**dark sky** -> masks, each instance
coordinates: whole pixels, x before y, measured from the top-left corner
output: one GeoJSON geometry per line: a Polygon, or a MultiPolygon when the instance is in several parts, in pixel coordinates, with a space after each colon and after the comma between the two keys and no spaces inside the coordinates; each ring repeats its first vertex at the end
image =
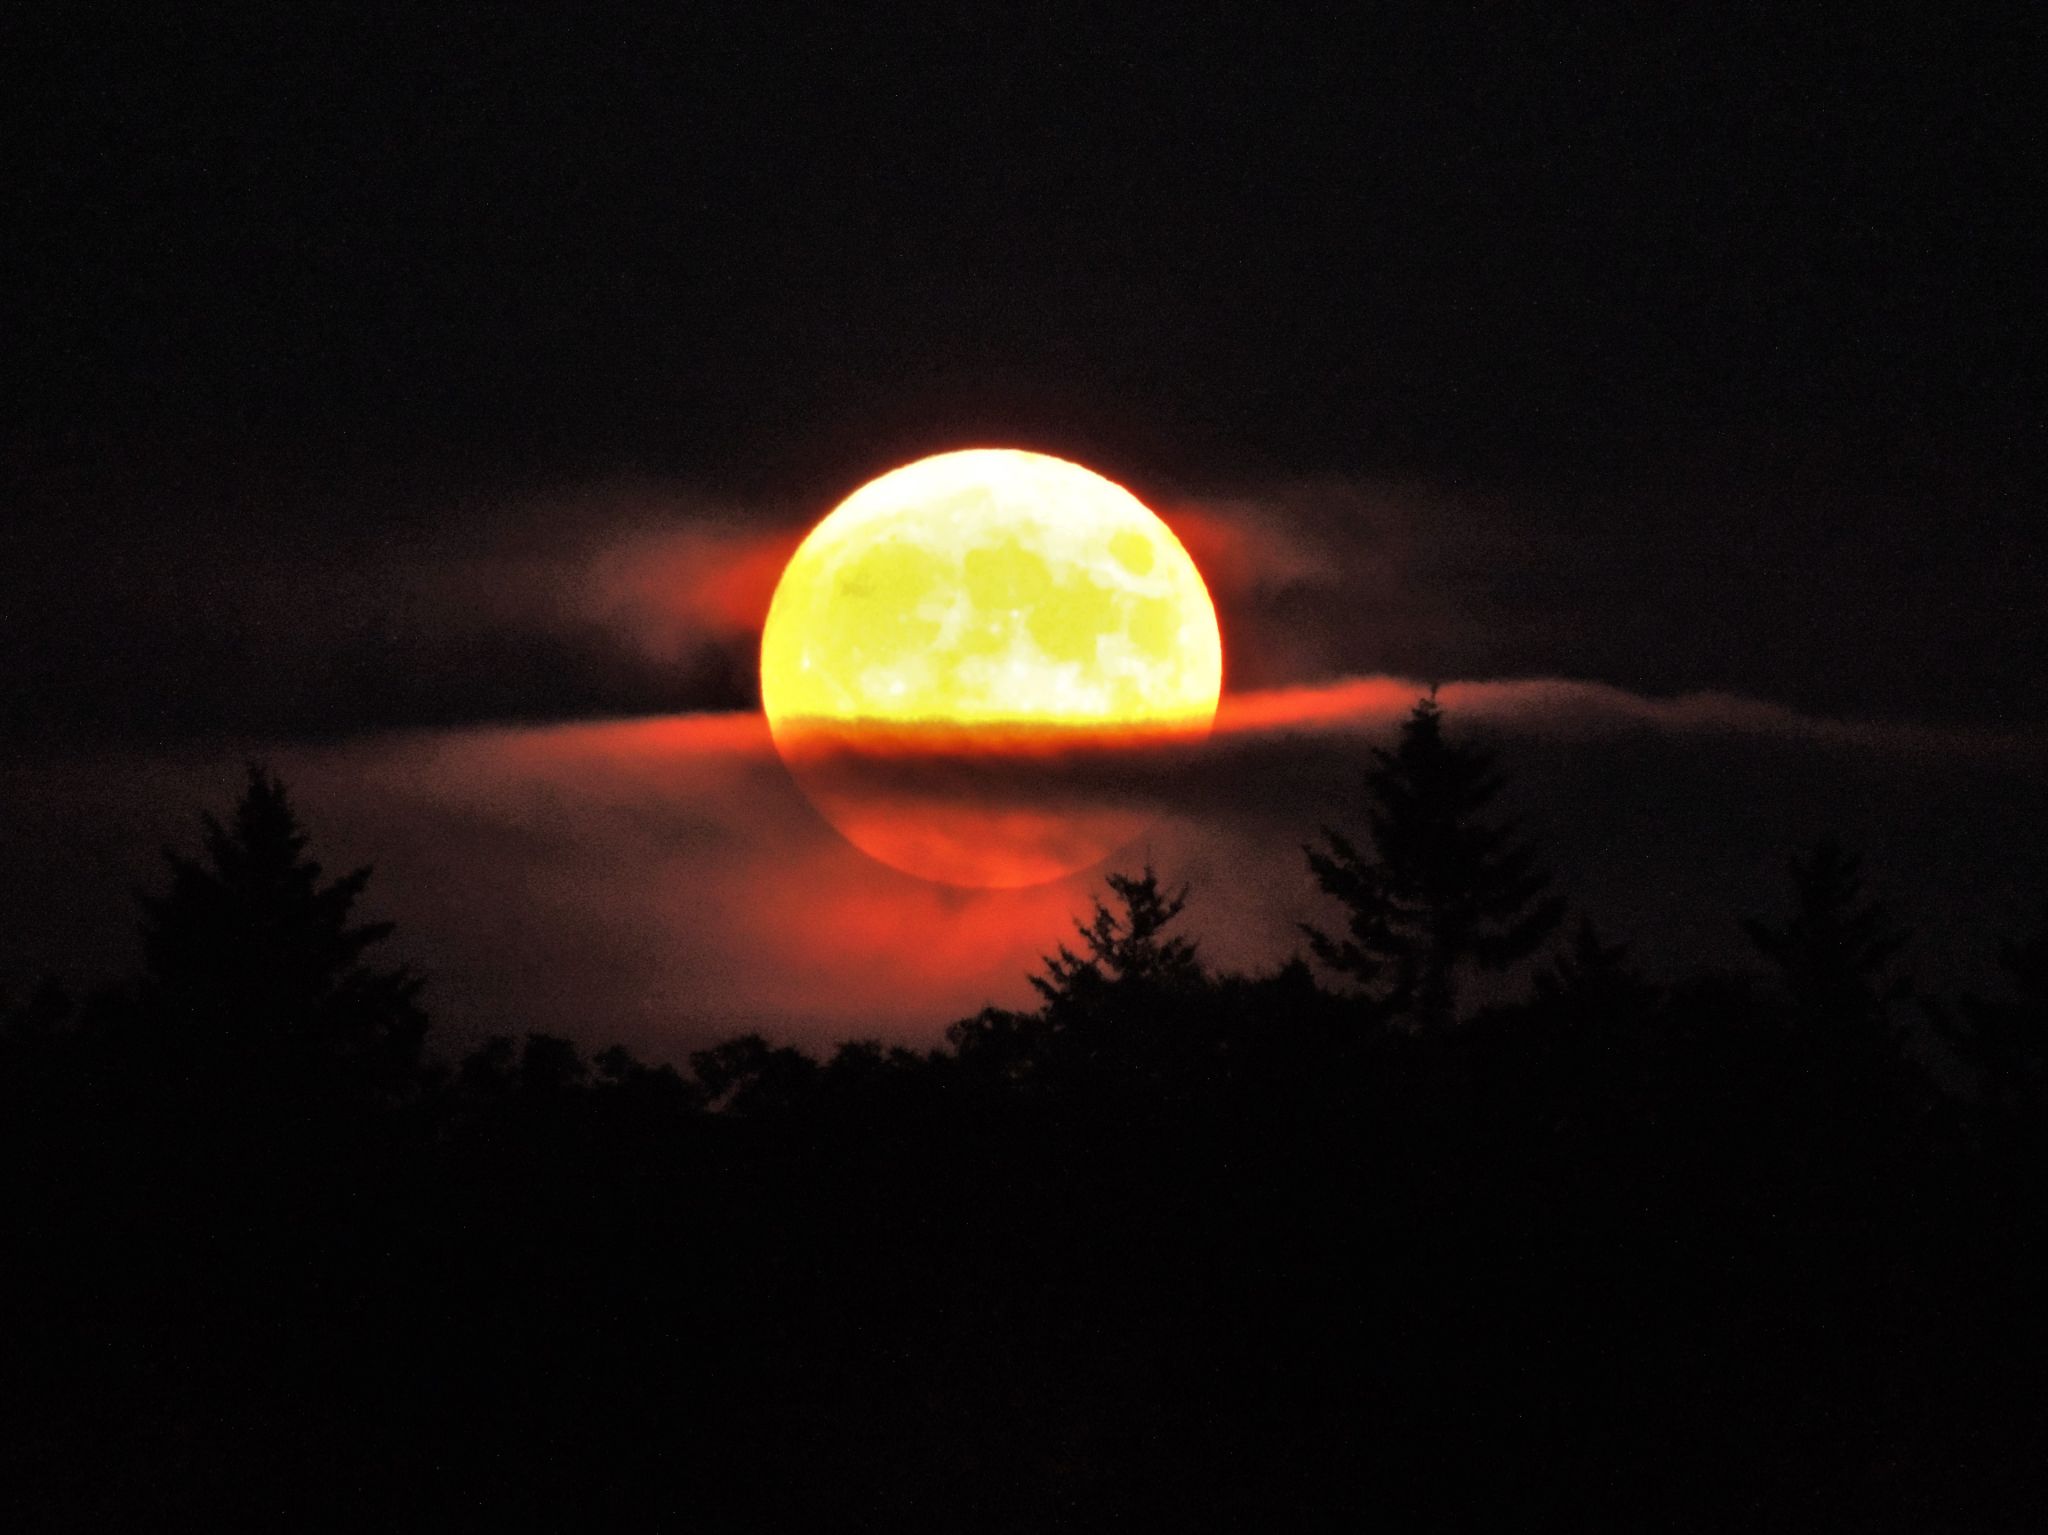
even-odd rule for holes
{"type": "MultiPolygon", "coordinates": [[[[2048,719],[2042,602],[2038,33],[1971,23],[1947,7],[1746,12],[1542,7],[1515,23],[1488,7],[1240,7],[1224,22],[1172,8],[837,7],[818,17],[753,5],[582,9],[548,20],[535,8],[263,8],[242,16],[50,6],[17,15],[4,36],[4,436],[9,531],[0,607],[32,665],[10,667],[6,703],[31,729],[344,730],[358,723],[586,712],[744,696],[746,667],[706,657],[683,684],[641,674],[590,636],[452,635],[395,604],[389,564],[462,558],[504,537],[508,511],[595,484],[644,483],[781,523],[813,516],[867,475],[929,448],[1002,441],[1072,454],[1156,497],[1258,495],[1278,485],[1408,485],[1492,509],[1493,544],[1428,551],[1498,607],[1543,610],[1548,638],[1484,664],[1663,688],[1732,685],[1851,714],[2048,719]],[[263,663],[274,634],[249,612],[282,581],[341,625],[318,688],[263,663]]],[[[1456,650],[1415,660],[1450,674],[1473,660],[1456,650]]]]}
{"type": "MultiPolygon", "coordinates": [[[[377,858],[450,1016],[635,1017],[642,1040],[833,1002],[830,1024],[948,1017],[1050,942],[1087,881],[1010,903],[877,884],[807,814],[758,741],[698,758],[587,722],[750,707],[759,616],[790,541],[856,484],[923,451],[1014,444],[1072,456],[1129,484],[1183,533],[1218,596],[1234,695],[1373,678],[1527,681],[1510,714],[1567,856],[1615,908],[1700,932],[1830,811],[1923,894],[2015,899],[2024,876],[1994,869],[2040,801],[2048,700],[2039,26],[1971,20],[1953,7],[1454,7],[777,7],[320,7],[249,9],[19,7],[0,29],[0,820],[15,861],[0,889],[0,976],[115,945],[154,843],[228,791],[244,750],[284,763],[349,856],[377,858]],[[870,969],[820,980],[771,946],[799,876],[838,890],[818,930],[870,969]],[[1698,854],[1683,890],[1644,861],[1649,835],[1698,854]],[[1578,709],[1634,744],[1566,749],[1578,709]],[[891,950],[884,908],[924,925],[919,947],[891,950]],[[1559,711],[1548,676],[1606,687],[1559,711]]],[[[1207,814],[1165,806],[1161,845],[1217,885],[1214,953],[1252,963],[1291,935],[1301,839],[1385,700],[1322,742],[1225,775],[1207,814]]]]}

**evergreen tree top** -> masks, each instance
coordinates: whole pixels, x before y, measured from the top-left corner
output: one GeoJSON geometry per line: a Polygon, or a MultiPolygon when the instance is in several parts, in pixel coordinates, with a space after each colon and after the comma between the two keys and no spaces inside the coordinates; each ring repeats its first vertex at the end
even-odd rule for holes
{"type": "Polygon", "coordinates": [[[1162,892],[1156,872],[1149,863],[1137,877],[1113,872],[1105,878],[1122,909],[1115,913],[1098,898],[1091,920],[1074,924],[1086,950],[1085,956],[1064,944],[1044,960],[1046,974],[1027,977],[1036,991],[1049,1003],[1060,1003],[1114,983],[1172,987],[1200,978],[1196,942],[1182,936],[1163,936],[1165,930],[1183,911],[1189,890],[1184,886],[1172,893],[1162,892]]]}
{"type": "Polygon", "coordinates": [[[251,764],[241,798],[227,820],[205,815],[200,857],[165,848],[171,883],[166,893],[141,895],[145,1010],[178,1038],[216,1050],[300,1053],[307,1060],[351,1061],[380,1080],[401,1082],[416,1061],[426,1023],[415,1002],[424,982],[407,967],[382,968],[366,962],[366,953],[392,933],[391,922],[356,922],[355,909],[373,872],[366,866],[332,879],[306,851],[309,842],[282,782],[262,766],[251,764]]]}
{"type": "Polygon", "coordinates": [[[1489,751],[1446,737],[1443,711],[1432,692],[1415,703],[1393,748],[1375,747],[1365,777],[1367,846],[1325,826],[1322,846],[1303,849],[1316,880],[1346,910],[1346,929],[1334,935],[1308,923],[1302,929],[1319,961],[1358,985],[1379,1014],[1437,1027],[1454,1018],[1462,979],[1470,970],[1501,970],[1524,959],[1540,945],[1562,917],[1563,901],[1548,895],[1548,878],[1512,826],[1486,817],[1504,782],[1489,751]]]}

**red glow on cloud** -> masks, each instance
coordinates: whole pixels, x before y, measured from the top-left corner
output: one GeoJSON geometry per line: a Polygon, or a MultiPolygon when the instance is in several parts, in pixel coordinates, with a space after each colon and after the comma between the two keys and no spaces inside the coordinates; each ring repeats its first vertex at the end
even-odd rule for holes
{"type": "MultiPolygon", "coordinates": [[[[437,984],[436,1014],[460,1039],[505,1023],[583,1036],[600,1020],[607,1036],[664,1056],[749,1027],[813,1048],[858,1034],[931,1043],[942,1025],[988,1004],[1029,1005],[1025,977],[1088,909],[1104,865],[1023,889],[959,889],[912,878],[858,851],[812,807],[776,754],[760,714],[728,713],[420,733],[276,753],[336,866],[375,860],[377,910],[394,918],[437,984]]],[[[1150,753],[1075,763],[986,764],[995,776],[978,799],[970,776],[896,825],[878,822],[876,836],[950,835],[967,844],[997,816],[1025,845],[1087,829],[1089,816],[1127,816],[1107,866],[1127,868],[1155,853],[1166,878],[1196,881],[1208,954],[1220,963],[1264,964],[1295,942],[1288,903],[1312,896],[1261,785],[1231,753],[1272,739],[1355,736],[1384,741],[1422,689],[1404,678],[1364,677],[1227,697],[1193,796],[1180,795],[1182,763],[1150,753]]],[[[1903,751],[1956,738],[1940,731],[1816,719],[1776,705],[1714,693],[1656,700],[1592,682],[1533,680],[1445,684],[1439,694],[1452,716],[1551,737],[1622,730],[1749,735],[1903,751]]]]}
{"type": "Polygon", "coordinates": [[[1406,713],[1424,689],[1411,681],[1387,677],[1348,678],[1328,683],[1224,696],[1215,726],[1220,735],[1345,728],[1394,721],[1406,713]]]}
{"type": "Polygon", "coordinates": [[[472,732],[458,739],[489,741],[505,762],[532,766],[585,764],[655,771],[679,762],[721,757],[766,755],[770,742],[765,717],[750,711],[674,715],[606,721],[587,721],[486,732],[472,732]]]}
{"type": "Polygon", "coordinates": [[[1219,600],[1273,593],[1304,585],[1325,585],[1337,578],[1334,562],[1299,535],[1252,514],[1248,508],[1219,503],[1178,506],[1162,515],[1197,565],[1211,591],[1219,600]]]}
{"type": "Polygon", "coordinates": [[[587,603],[596,617],[624,620],[656,647],[672,645],[679,636],[731,637],[757,632],[763,624],[779,577],[803,535],[799,532],[762,533],[713,525],[632,534],[598,553],[592,561],[585,580],[587,603]]]}
{"type": "Polygon", "coordinates": [[[734,713],[424,734],[344,745],[285,764],[315,808],[328,797],[352,811],[351,842],[378,850],[379,883],[404,931],[433,934],[441,946],[422,957],[472,1009],[455,1026],[481,1033],[500,1012],[575,1035],[595,996],[614,1035],[655,1054],[750,1027],[817,1048],[856,1033],[901,1038],[907,1013],[931,1024],[1030,995],[1022,979],[1084,901],[1081,879],[1022,890],[959,890],[918,880],[878,863],[838,836],[807,803],[775,756],[761,715],[734,713]]]}

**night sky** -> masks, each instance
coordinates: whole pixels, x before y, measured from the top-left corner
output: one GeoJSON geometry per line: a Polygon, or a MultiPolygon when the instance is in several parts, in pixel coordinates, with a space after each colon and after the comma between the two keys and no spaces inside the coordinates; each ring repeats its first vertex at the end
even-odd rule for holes
{"type": "Polygon", "coordinates": [[[972,445],[1024,446],[1080,460],[1128,485],[1178,529],[1216,593],[1226,644],[1226,730],[1209,765],[1163,797],[1146,855],[1196,888],[1188,913],[1219,962],[1282,959],[1311,888],[1298,846],[1344,808],[1363,753],[1428,681],[1501,749],[1559,876],[1666,967],[1725,962],[1791,846],[1837,825],[1930,933],[1997,923],[2037,878],[2047,710],[2038,27],[1991,27],[1944,7],[1718,12],[1306,7],[1207,14],[1053,5],[793,14],[753,5],[391,18],[308,5],[212,16],[40,7],[0,26],[0,703],[1,983],[128,964],[129,893],[256,754],[286,773],[332,863],[375,861],[371,905],[394,917],[456,1032],[534,1026],[670,1052],[744,1023],[811,1044],[859,1031],[923,1039],[1020,978],[1085,901],[1090,877],[1000,897],[924,885],[866,863],[811,815],[764,744],[753,665],[767,594],[796,537],[857,484],[919,454],[972,445]]]}

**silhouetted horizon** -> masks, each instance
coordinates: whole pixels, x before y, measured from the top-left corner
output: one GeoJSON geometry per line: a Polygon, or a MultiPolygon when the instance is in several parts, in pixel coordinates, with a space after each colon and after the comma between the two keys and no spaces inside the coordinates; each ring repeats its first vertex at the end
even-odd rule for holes
{"type": "Polygon", "coordinates": [[[984,1007],[925,1052],[850,1039],[823,1059],[747,1034],[691,1053],[686,1071],[537,1032],[437,1052],[420,976],[378,959],[394,932],[357,911],[380,892],[370,869],[330,873],[276,776],[251,764],[242,797],[141,901],[144,966],[133,982],[76,1000],[49,986],[0,1009],[0,1122],[8,1139],[12,1307],[39,1320],[6,1344],[16,1395],[1,1476],[23,1529],[245,1519],[313,1506],[341,1524],[467,1515],[640,1527],[687,1519],[736,1528],[824,1519],[917,1528],[1105,1528],[1140,1517],[1217,1530],[1354,1513],[1443,1527],[1530,1517],[1706,1526],[2005,1527],[2038,1496],[2041,1135],[2048,1122],[2048,900],[2031,932],[1988,936],[2005,980],[1996,992],[1943,993],[1914,976],[1911,931],[1872,890],[1858,854],[1829,834],[1790,854],[1772,902],[1738,917],[1760,971],[1657,983],[1546,879],[1540,849],[1497,818],[1511,770],[1425,695],[1301,854],[1337,916],[1308,935],[1318,964],[1220,972],[1180,927],[1191,894],[1150,867],[1111,875],[1091,917],[1046,936],[1031,1008],[984,1007]]]}
{"type": "MultiPolygon", "coordinates": [[[[724,1034],[752,1031],[818,1052],[857,1034],[921,1049],[938,1041],[946,1021],[987,1003],[1022,1004],[1042,932],[1086,911],[1099,871],[1005,895],[927,884],[873,865],[822,821],[773,754],[760,716],[734,714],[402,734],[261,752],[292,779],[340,855],[385,869],[383,915],[399,919],[402,955],[433,979],[441,1032],[472,1044],[503,1030],[562,1034],[591,1050],[622,1040],[644,1057],[675,1063],[724,1034]]],[[[1985,933],[2024,925],[2048,868],[2032,828],[2048,814],[2048,775],[2020,744],[1961,732],[1819,720],[1740,699],[1658,700],[1576,683],[1453,683],[1443,693],[1462,732],[1511,756],[1513,813],[1540,837],[1561,884],[1606,928],[1630,933],[1643,966],[1664,981],[1755,962],[1731,916],[1766,902],[1787,849],[1829,825],[1871,854],[1873,877],[1922,933],[1920,961],[1950,990],[1995,979],[1985,933]]],[[[1216,737],[1191,754],[1106,751],[1005,776],[983,753],[937,784],[969,811],[982,800],[972,773],[1046,817],[1084,810],[1150,827],[1100,869],[1147,856],[1195,889],[1187,924],[1227,967],[1257,971],[1305,949],[1297,924],[1320,916],[1295,850],[1355,788],[1359,762],[1415,695],[1400,679],[1365,679],[1339,688],[1228,696],[1216,737]]],[[[93,757],[12,767],[0,827],[17,860],[0,889],[0,987],[24,989],[46,971],[85,988],[114,979],[137,955],[122,909],[123,892],[146,882],[186,803],[216,802],[235,780],[243,752],[93,757]]]]}

